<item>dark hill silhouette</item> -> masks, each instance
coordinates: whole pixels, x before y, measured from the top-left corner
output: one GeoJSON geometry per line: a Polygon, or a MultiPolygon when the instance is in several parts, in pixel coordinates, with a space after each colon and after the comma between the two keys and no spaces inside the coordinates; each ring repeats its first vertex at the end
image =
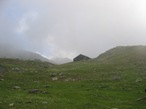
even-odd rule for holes
{"type": "Polygon", "coordinates": [[[90,58],[84,55],[81,54],[79,55],[73,59],[74,63],[76,61],[89,60],[90,58]]]}

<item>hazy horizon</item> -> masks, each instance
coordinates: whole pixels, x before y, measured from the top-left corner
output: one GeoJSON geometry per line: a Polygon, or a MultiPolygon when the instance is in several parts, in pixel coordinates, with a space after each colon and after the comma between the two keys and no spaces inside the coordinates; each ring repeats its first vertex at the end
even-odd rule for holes
{"type": "Polygon", "coordinates": [[[146,45],[146,1],[144,0],[82,0],[20,0],[0,0],[0,46],[4,48],[14,48],[19,49],[26,50],[39,53],[48,58],[59,58],[57,57],[66,58],[73,58],[79,54],[84,54],[92,58],[94,58],[105,51],[116,46],[137,45],[146,45]]]}

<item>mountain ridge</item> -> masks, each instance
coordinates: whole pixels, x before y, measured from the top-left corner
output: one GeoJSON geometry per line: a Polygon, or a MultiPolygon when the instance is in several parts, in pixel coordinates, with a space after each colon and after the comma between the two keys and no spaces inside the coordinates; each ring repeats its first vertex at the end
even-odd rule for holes
{"type": "Polygon", "coordinates": [[[48,62],[52,63],[52,61],[44,57],[38,53],[37,53],[30,51],[24,50],[13,48],[4,47],[0,47],[0,58],[10,58],[14,59],[29,60],[36,60],[44,62],[48,62]]]}
{"type": "Polygon", "coordinates": [[[146,61],[146,46],[139,45],[137,46],[118,46],[108,50],[105,52],[101,54],[96,58],[95,59],[96,61],[103,62],[112,62],[116,63],[121,62],[119,63],[124,62],[130,62],[128,63],[132,62],[136,61],[134,62],[141,61],[146,61]]]}

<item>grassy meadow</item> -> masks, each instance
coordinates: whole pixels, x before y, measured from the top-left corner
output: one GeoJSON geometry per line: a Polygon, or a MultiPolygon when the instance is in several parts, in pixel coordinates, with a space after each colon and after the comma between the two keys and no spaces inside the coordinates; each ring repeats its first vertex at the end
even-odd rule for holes
{"type": "Polygon", "coordinates": [[[125,63],[119,60],[119,63],[114,62],[98,61],[98,59],[91,60],[78,62],[70,63],[62,65],[54,65],[46,62],[34,61],[23,61],[16,59],[0,59],[0,109],[146,109],[146,95],[145,91],[146,85],[146,62],[137,60],[138,61],[129,62],[125,59],[125,63]]]}

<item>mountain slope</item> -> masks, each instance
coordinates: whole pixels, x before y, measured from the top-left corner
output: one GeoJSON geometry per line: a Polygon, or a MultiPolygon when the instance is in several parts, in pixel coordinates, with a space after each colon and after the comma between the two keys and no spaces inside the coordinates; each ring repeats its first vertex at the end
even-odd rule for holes
{"type": "Polygon", "coordinates": [[[95,60],[99,62],[107,63],[111,62],[109,63],[137,63],[146,62],[146,46],[118,46],[120,47],[116,47],[107,51],[104,53],[98,56],[95,60]]]}
{"type": "Polygon", "coordinates": [[[0,50],[0,58],[10,58],[14,59],[29,60],[39,60],[45,62],[45,61],[48,62],[52,62],[52,61],[40,55],[40,54],[29,51],[17,49],[16,48],[2,47],[1,45],[0,50]]]}

